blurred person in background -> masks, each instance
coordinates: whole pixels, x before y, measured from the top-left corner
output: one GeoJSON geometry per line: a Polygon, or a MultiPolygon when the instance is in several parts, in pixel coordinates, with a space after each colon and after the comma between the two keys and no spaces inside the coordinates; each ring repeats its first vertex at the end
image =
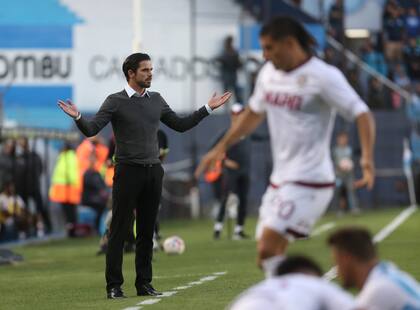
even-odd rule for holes
{"type": "Polygon", "coordinates": [[[215,59],[220,62],[221,78],[222,83],[224,91],[233,91],[234,93],[236,102],[243,102],[241,93],[240,89],[238,85],[238,76],[237,78],[238,71],[242,66],[241,60],[237,51],[233,45],[233,36],[229,36],[225,38],[222,53],[215,59]]]}
{"type": "MultiPolygon", "coordinates": [[[[164,131],[160,129],[159,129],[157,133],[158,137],[159,155],[159,160],[160,160],[162,164],[169,153],[169,147],[168,138],[164,131]]],[[[159,216],[156,221],[154,236],[154,248],[155,250],[159,248],[159,240],[161,240],[160,229],[160,227],[159,216]]],[[[159,205],[159,210],[161,209],[162,205],[159,205]]]]}
{"type": "Polygon", "coordinates": [[[355,184],[359,187],[365,186],[369,189],[373,188],[374,178],[373,148],[375,137],[374,121],[367,106],[351,87],[341,72],[313,55],[314,40],[302,25],[293,18],[283,16],[274,18],[263,26],[260,33],[260,40],[264,57],[267,61],[260,71],[254,91],[249,104],[236,123],[232,125],[227,133],[213,149],[205,155],[196,170],[195,177],[214,166],[215,161],[222,160],[228,149],[242,137],[251,133],[267,116],[270,133],[273,157],[273,169],[270,179],[270,184],[263,197],[256,231],[258,254],[258,265],[264,269],[267,276],[272,275],[279,261],[283,259],[289,243],[296,239],[308,237],[316,221],[322,216],[329,204],[333,195],[335,180],[333,164],[331,160],[330,144],[331,134],[337,112],[348,120],[355,120],[360,137],[362,153],[360,161],[363,177],[355,184]]]}
{"type": "Polygon", "coordinates": [[[339,205],[339,215],[341,215],[345,212],[348,211],[355,214],[359,212],[356,201],[354,185],[354,166],[352,158],[353,154],[351,146],[349,144],[349,138],[347,132],[342,132],[337,135],[336,144],[333,149],[333,158],[336,176],[336,189],[339,205]]]}
{"type": "Polygon", "coordinates": [[[415,7],[412,7],[408,8],[407,13],[405,17],[405,33],[408,38],[412,38],[416,39],[419,37],[420,33],[420,18],[417,11],[415,7]]]}
{"type": "Polygon", "coordinates": [[[329,236],[328,243],[331,248],[334,260],[338,269],[338,275],[342,282],[342,285],[346,288],[357,288],[359,292],[356,298],[357,309],[376,310],[397,310],[420,309],[420,286],[415,279],[406,273],[400,270],[392,263],[380,260],[378,255],[370,233],[367,229],[356,227],[347,227],[338,230],[329,236]]]}
{"type": "Polygon", "coordinates": [[[106,167],[106,163],[108,159],[108,155],[109,151],[107,146],[105,145],[104,140],[100,135],[84,139],[80,145],[76,148],[76,152],[79,163],[79,167],[82,178],[87,169],[91,166],[91,156],[93,155],[95,159],[94,167],[93,168],[100,173],[105,174],[106,167]]]}
{"type": "Polygon", "coordinates": [[[353,68],[347,71],[347,78],[349,83],[360,97],[364,98],[363,94],[364,94],[359,78],[359,71],[357,68],[353,68]]]}
{"type": "Polygon", "coordinates": [[[38,216],[42,222],[37,226],[38,235],[41,236],[45,233],[51,233],[52,227],[49,211],[44,202],[41,191],[41,177],[44,169],[41,157],[38,153],[30,149],[29,143],[27,138],[19,138],[18,144],[20,151],[16,159],[17,164],[16,167],[16,192],[24,201],[27,207],[30,199],[33,199],[38,216]]]}
{"type": "Polygon", "coordinates": [[[406,153],[407,157],[406,159],[410,165],[413,176],[415,189],[416,201],[420,201],[420,83],[413,83],[412,90],[412,97],[411,102],[407,102],[405,106],[406,114],[407,118],[410,122],[411,128],[409,135],[409,153],[406,153]]]}
{"type": "Polygon", "coordinates": [[[382,83],[379,79],[375,77],[371,77],[369,81],[368,94],[367,99],[367,103],[370,109],[374,110],[385,109],[392,109],[392,104],[389,91],[384,87],[382,83]]]}
{"type": "Polygon", "coordinates": [[[413,83],[420,82],[420,47],[417,43],[417,41],[415,38],[411,38],[408,40],[408,44],[404,47],[403,54],[403,58],[407,73],[409,77],[413,83]]]}
{"type": "Polygon", "coordinates": [[[83,175],[83,184],[82,199],[81,201],[82,205],[87,206],[93,209],[96,213],[95,220],[95,228],[97,233],[100,234],[100,221],[104,210],[105,210],[108,199],[109,193],[108,188],[103,177],[97,170],[95,166],[97,162],[96,155],[92,153],[89,161],[90,165],[83,175]]]}
{"type": "Polygon", "coordinates": [[[377,72],[385,76],[388,74],[388,67],[384,56],[382,52],[376,47],[374,45],[371,39],[372,38],[369,38],[365,40],[364,44],[361,49],[361,57],[364,62],[377,72]]]}
{"type": "Polygon", "coordinates": [[[64,101],[59,100],[58,105],[65,113],[74,119],[77,126],[83,134],[89,137],[97,135],[110,121],[115,135],[116,150],[115,159],[116,163],[112,196],[113,201],[112,216],[106,260],[106,290],[108,299],[126,298],[121,288],[124,281],[122,270],[124,243],[132,228],[133,212],[135,208],[137,217],[136,226],[137,235],[135,264],[136,268],[136,277],[135,284],[138,296],[153,296],[162,295],[151,285],[152,279],[153,237],[162,191],[162,181],[164,172],[159,159],[159,152],[157,138],[157,133],[160,121],[172,129],[180,132],[184,132],[194,127],[214,110],[229,100],[231,93],[226,93],[221,96],[213,95],[205,106],[187,116],[181,117],[174,112],[158,92],[152,92],[147,90],[151,85],[153,73],[153,68],[150,56],[143,53],[134,53],[126,58],[122,67],[127,83],[122,91],[109,95],[93,118],[89,120],[84,117],[70,100],[64,101]]]}
{"type": "Polygon", "coordinates": [[[404,69],[403,65],[399,64],[397,64],[394,66],[393,75],[393,80],[396,84],[402,88],[407,90],[410,88],[411,82],[409,78],[406,73],[405,69],[404,69]]]}
{"type": "Polygon", "coordinates": [[[65,216],[67,236],[70,237],[76,237],[77,211],[77,206],[80,202],[81,198],[81,181],[79,167],[79,162],[74,148],[70,142],[65,142],[65,143],[57,159],[53,172],[51,180],[51,185],[49,193],[49,197],[52,202],[60,203],[65,216]]]}
{"type": "Polygon", "coordinates": [[[286,258],[276,269],[275,276],[265,280],[251,287],[239,296],[228,309],[233,310],[274,310],[278,309],[287,310],[317,310],[321,309],[326,310],[355,310],[354,298],[335,284],[327,281],[322,278],[322,271],[319,265],[309,257],[293,255],[286,258]]]}
{"type": "Polygon", "coordinates": [[[0,195],[0,241],[14,240],[16,237],[22,240],[26,238],[31,220],[31,215],[25,207],[25,203],[21,197],[16,194],[14,182],[8,181],[3,185],[3,189],[0,195]]]}
{"type": "MultiPolygon", "coordinates": [[[[237,210],[236,226],[234,230],[233,239],[238,240],[249,238],[249,236],[245,234],[244,229],[247,207],[250,176],[251,148],[251,142],[249,137],[243,137],[227,151],[226,155],[222,162],[223,170],[221,178],[222,188],[221,202],[214,227],[213,235],[215,239],[219,239],[223,228],[224,219],[226,211],[226,207],[230,193],[233,193],[237,195],[239,199],[237,210]]],[[[240,104],[234,104],[231,108],[231,124],[234,125],[245,108],[240,104]]],[[[220,138],[227,132],[225,130],[220,138]]]]}
{"type": "Polygon", "coordinates": [[[15,177],[16,155],[16,144],[15,140],[8,139],[3,142],[1,151],[0,156],[0,188],[4,188],[4,185],[8,182],[13,181],[14,183],[15,177]]]}
{"type": "Polygon", "coordinates": [[[384,37],[384,42],[385,54],[388,61],[393,64],[401,61],[402,57],[402,53],[404,33],[405,22],[401,15],[401,9],[396,1],[390,1],[386,6],[384,13],[383,25],[384,37]]]}
{"type": "Polygon", "coordinates": [[[333,37],[335,39],[342,44],[344,43],[345,36],[344,29],[344,7],[343,0],[335,0],[329,11],[328,19],[329,23],[329,30],[333,37]]]}

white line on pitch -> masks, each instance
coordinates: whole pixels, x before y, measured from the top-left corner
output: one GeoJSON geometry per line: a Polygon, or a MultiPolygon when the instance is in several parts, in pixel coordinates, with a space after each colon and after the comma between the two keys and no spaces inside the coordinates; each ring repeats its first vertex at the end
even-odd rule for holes
{"type": "Polygon", "coordinates": [[[190,286],[197,285],[203,284],[202,283],[204,282],[200,281],[194,281],[187,284],[190,286]]]}
{"type": "Polygon", "coordinates": [[[177,291],[165,291],[167,292],[162,292],[162,295],[158,296],[161,297],[169,297],[174,295],[178,293],[177,291]]]}
{"type": "Polygon", "coordinates": [[[374,236],[373,240],[376,244],[380,242],[386,238],[400,225],[417,210],[416,206],[411,206],[402,212],[390,223],[374,236]]]}
{"type": "Polygon", "coordinates": [[[200,285],[206,282],[212,281],[216,279],[220,276],[224,275],[228,272],[226,271],[222,271],[224,272],[215,272],[210,275],[203,277],[197,281],[189,282],[188,285],[183,286],[179,286],[172,289],[174,291],[171,291],[163,292],[162,295],[158,296],[160,298],[153,298],[144,300],[136,304],[136,306],[140,306],[141,307],[131,307],[125,308],[122,310],[138,310],[143,308],[142,306],[151,305],[160,302],[162,297],[168,297],[168,298],[178,293],[179,290],[184,290],[190,288],[195,285],[200,285]]]}
{"type": "Polygon", "coordinates": [[[152,278],[157,279],[174,278],[189,277],[203,276],[207,274],[204,273],[198,273],[194,274],[180,274],[168,276],[155,276],[152,278]]]}
{"type": "Polygon", "coordinates": [[[327,231],[335,227],[336,225],[336,223],[334,222],[328,222],[315,229],[311,235],[311,237],[314,237],[319,235],[326,231],[327,231]]]}
{"type": "MultiPolygon", "coordinates": [[[[386,226],[374,236],[373,241],[374,243],[378,243],[382,241],[386,238],[406,220],[417,210],[417,206],[413,205],[404,210],[396,217],[386,226]]],[[[330,281],[331,280],[335,279],[337,275],[337,266],[333,266],[329,271],[324,274],[324,278],[330,281]]]]}
{"type": "Polygon", "coordinates": [[[161,299],[160,298],[156,298],[154,299],[147,299],[136,304],[137,305],[150,305],[155,304],[161,301],[161,299]]]}
{"type": "Polygon", "coordinates": [[[174,290],[182,290],[190,288],[192,286],[186,285],[188,286],[183,286],[175,287],[174,290]]]}
{"type": "Polygon", "coordinates": [[[211,281],[217,278],[219,276],[206,276],[208,277],[204,277],[199,280],[201,282],[211,281]]]}

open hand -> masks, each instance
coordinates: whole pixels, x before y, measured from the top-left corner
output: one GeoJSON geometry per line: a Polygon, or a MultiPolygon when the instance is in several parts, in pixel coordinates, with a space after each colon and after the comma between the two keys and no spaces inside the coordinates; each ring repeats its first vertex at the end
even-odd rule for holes
{"type": "Polygon", "coordinates": [[[362,172],[362,178],[354,182],[355,189],[356,188],[366,187],[369,191],[373,188],[375,176],[375,172],[374,163],[371,161],[364,161],[362,160],[360,166],[361,164],[362,172]]]}
{"type": "Polygon", "coordinates": [[[77,108],[72,102],[71,100],[67,99],[66,102],[65,102],[61,100],[58,101],[58,106],[67,114],[73,118],[76,118],[79,114],[79,112],[77,108]]]}
{"type": "Polygon", "coordinates": [[[216,165],[216,162],[223,159],[225,155],[225,151],[221,148],[219,148],[215,147],[206,154],[202,159],[199,164],[194,173],[196,179],[198,179],[201,174],[205,171],[213,170],[216,165]]]}
{"type": "Polygon", "coordinates": [[[221,106],[229,100],[232,94],[233,93],[227,92],[220,96],[217,96],[217,93],[215,92],[208,102],[209,107],[213,110],[216,109],[221,106]]]}

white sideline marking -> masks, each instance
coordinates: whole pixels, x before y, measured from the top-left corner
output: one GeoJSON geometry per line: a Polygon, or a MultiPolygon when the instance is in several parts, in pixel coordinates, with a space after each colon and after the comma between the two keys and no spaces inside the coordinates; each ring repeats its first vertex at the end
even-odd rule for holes
{"type": "Polygon", "coordinates": [[[329,222],[325,224],[324,224],[319,227],[315,229],[311,235],[311,237],[314,237],[323,233],[324,232],[329,230],[335,227],[336,225],[336,223],[334,222],[329,222]]]}
{"type": "Polygon", "coordinates": [[[201,282],[211,281],[216,279],[218,277],[216,276],[206,276],[208,277],[204,277],[199,280],[201,282]]]}
{"type": "Polygon", "coordinates": [[[174,295],[178,293],[177,291],[166,291],[168,292],[163,292],[162,295],[158,296],[161,297],[169,297],[174,295]]]}
{"type": "Polygon", "coordinates": [[[191,282],[184,286],[179,286],[171,289],[175,291],[168,291],[161,293],[163,294],[158,297],[160,298],[147,299],[136,304],[137,306],[141,305],[140,307],[131,307],[125,308],[122,310],[138,310],[143,308],[141,306],[152,305],[157,303],[161,301],[160,297],[170,297],[178,293],[179,290],[184,290],[190,288],[195,285],[200,285],[206,282],[212,281],[216,279],[220,276],[227,274],[227,270],[222,272],[215,272],[212,274],[201,278],[200,280],[191,282]]]}
{"type": "Polygon", "coordinates": [[[202,276],[207,275],[204,273],[198,273],[194,274],[180,274],[168,276],[155,276],[152,278],[157,279],[174,278],[194,277],[198,276],[202,276]]]}
{"type": "Polygon", "coordinates": [[[202,281],[194,281],[187,284],[190,286],[199,285],[203,283],[202,281]]]}
{"type": "Polygon", "coordinates": [[[401,212],[395,219],[374,236],[373,240],[376,244],[380,242],[386,238],[400,225],[412,214],[417,210],[416,206],[410,206],[410,207],[401,212]]]}
{"type": "MultiPolygon", "coordinates": [[[[373,241],[374,243],[378,243],[382,241],[386,238],[417,210],[417,206],[413,205],[404,210],[396,217],[386,226],[382,229],[373,237],[373,241]]],[[[329,281],[335,279],[337,276],[337,266],[333,266],[328,272],[324,274],[324,278],[328,280],[329,281]]]]}
{"type": "Polygon", "coordinates": [[[175,290],[182,290],[190,288],[192,286],[186,285],[188,286],[180,286],[173,289],[175,290]]]}
{"type": "Polygon", "coordinates": [[[161,299],[157,298],[153,299],[147,299],[143,301],[136,304],[137,305],[150,305],[155,304],[161,301],[161,299]]]}

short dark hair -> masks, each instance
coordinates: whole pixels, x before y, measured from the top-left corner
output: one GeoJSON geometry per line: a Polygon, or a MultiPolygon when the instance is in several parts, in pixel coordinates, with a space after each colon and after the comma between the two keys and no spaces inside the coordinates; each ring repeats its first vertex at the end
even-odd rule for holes
{"type": "Polygon", "coordinates": [[[303,25],[295,19],[287,16],[278,16],[273,18],[263,25],[260,32],[260,36],[269,36],[275,40],[279,40],[284,38],[290,36],[294,37],[299,43],[304,50],[309,53],[312,53],[313,48],[317,45],[316,41],[309,32],[305,29],[303,25]]]}
{"type": "Polygon", "coordinates": [[[127,81],[128,81],[129,77],[128,76],[128,71],[131,70],[135,72],[138,68],[140,62],[148,60],[152,60],[148,54],[142,53],[135,53],[128,56],[123,63],[122,68],[122,70],[125,76],[127,81]]]}
{"type": "Polygon", "coordinates": [[[361,261],[365,262],[370,260],[376,258],[377,255],[376,248],[374,244],[370,233],[367,229],[360,227],[347,227],[339,229],[330,235],[327,241],[329,245],[337,249],[337,250],[346,252],[361,261]]]}
{"type": "Polygon", "coordinates": [[[321,267],[317,263],[311,259],[305,256],[301,255],[295,255],[287,257],[283,262],[281,262],[277,269],[276,275],[280,276],[282,275],[299,272],[310,272],[320,276],[323,274],[321,267]]]}

